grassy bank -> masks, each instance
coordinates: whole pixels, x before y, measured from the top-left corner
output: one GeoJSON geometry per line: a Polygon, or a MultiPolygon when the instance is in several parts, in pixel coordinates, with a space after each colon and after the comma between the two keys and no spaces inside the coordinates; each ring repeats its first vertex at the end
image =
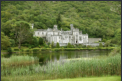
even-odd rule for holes
{"type": "Polygon", "coordinates": [[[111,50],[115,48],[116,47],[99,47],[98,49],[98,47],[84,48],[62,48],[64,47],[60,48],[29,48],[31,49],[24,47],[22,47],[20,51],[17,47],[13,47],[12,50],[14,52],[23,52],[30,53],[44,51],[64,51],[62,50],[67,51],[74,51],[87,50],[111,50]]]}
{"type": "Polygon", "coordinates": [[[98,76],[115,75],[119,75],[120,77],[121,73],[121,56],[122,55],[118,54],[115,56],[111,56],[107,58],[103,59],[96,59],[88,60],[68,61],[64,61],[52,62],[54,63],[49,62],[45,65],[41,66],[36,64],[34,64],[30,66],[23,66],[19,68],[20,67],[16,68],[12,68],[1,70],[1,75],[2,79],[6,79],[6,81],[10,79],[12,81],[16,81],[14,80],[21,81],[28,81],[28,77],[32,78],[31,79],[31,80],[29,78],[29,81],[41,80],[53,79],[64,78],[68,78],[85,77],[98,76]],[[26,78],[25,77],[25,76],[28,76],[26,78]]]}
{"type": "MultiPolygon", "coordinates": [[[[14,53],[18,52],[21,53],[32,53],[36,52],[37,53],[41,51],[74,51],[87,50],[111,50],[115,48],[116,47],[97,47],[83,48],[62,48],[64,47],[58,48],[41,48],[37,47],[33,48],[23,47],[20,48],[22,49],[18,49],[18,47],[13,47],[11,48],[12,52],[16,52],[14,53]]],[[[6,54],[9,52],[6,50],[1,50],[1,54],[6,54]]]]}
{"type": "Polygon", "coordinates": [[[89,77],[85,78],[87,77],[72,78],[61,79],[47,80],[42,80],[42,77],[40,75],[36,75],[30,76],[31,75],[27,75],[25,76],[15,76],[17,77],[11,76],[5,77],[1,77],[1,81],[121,81],[121,76],[109,76],[95,77],[89,77]]]}
{"type": "MultiPolygon", "coordinates": [[[[67,79],[63,79],[49,80],[43,80],[45,81],[121,81],[121,76],[104,76],[106,77],[102,76],[104,77],[93,77],[83,78],[79,78],[67,79]]],[[[42,80],[38,80],[41,81],[42,81],[42,80]]]]}

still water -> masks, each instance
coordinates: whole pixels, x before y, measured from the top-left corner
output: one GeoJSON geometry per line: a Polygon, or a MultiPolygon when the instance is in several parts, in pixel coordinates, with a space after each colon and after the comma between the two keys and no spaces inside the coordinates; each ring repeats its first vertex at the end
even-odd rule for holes
{"type": "Polygon", "coordinates": [[[112,50],[83,50],[79,51],[42,51],[38,53],[33,53],[29,54],[31,53],[25,53],[27,54],[23,53],[25,54],[21,53],[22,54],[14,53],[10,55],[26,55],[38,57],[39,59],[40,65],[41,63],[44,64],[47,62],[50,62],[59,61],[67,59],[82,58],[92,58],[98,56],[107,56],[110,52],[112,50]]]}

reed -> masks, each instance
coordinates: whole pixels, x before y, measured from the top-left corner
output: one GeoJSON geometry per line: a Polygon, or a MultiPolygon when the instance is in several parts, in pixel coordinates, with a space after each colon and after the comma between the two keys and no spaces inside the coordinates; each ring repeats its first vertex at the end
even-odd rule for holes
{"type": "Polygon", "coordinates": [[[13,77],[26,76],[33,76],[37,75],[35,79],[34,77],[33,80],[44,79],[50,79],[65,78],[69,78],[82,77],[95,76],[116,75],[121,75],[121,56],[122,55],[118,54],[114,56],[109,56],[108,58],[102,59],[98,59],[94,58],[96,59],[84,60],[78,60],[73,61],[73,60],[68,61],[64,61],[52,62],[54,63],[49,62],[45,65],[40,66],[39,64],[35,64],[26,66],[22,66],[17,68],[13,68],[1,70],[1,76],[3,77],[7,76],[5,77],[11,77],[15,76],[13,77]]]}

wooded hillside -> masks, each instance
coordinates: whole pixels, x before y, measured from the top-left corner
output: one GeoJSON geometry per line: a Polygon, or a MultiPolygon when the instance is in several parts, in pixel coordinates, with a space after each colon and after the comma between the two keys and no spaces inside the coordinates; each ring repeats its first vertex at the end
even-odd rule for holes
{"type": "Polygon", "coordinates": [[[70,28],[70,24],[74,24],[74,27],[79,28],[84,33],[88,33],[89,35],[89,37],[100,37],[104,40],[102,41],[111,40],[111,43],[114,43],[120,45],[121,43],[121,1],[2,1],[1,4],[1,28],[2,32],[6,35],[11,39],[14,39],[14,34],[16,34],[12,32],[12,30],[15,26],[14,23],[19,21],[26,22],[29,24],[32,23],[34,23],[34,28],[41,29],[47,29],[48,27],[52,28],[54,24],[57,24],[59,29],[61,28],[64,30],[69,30],[70,28]]]}

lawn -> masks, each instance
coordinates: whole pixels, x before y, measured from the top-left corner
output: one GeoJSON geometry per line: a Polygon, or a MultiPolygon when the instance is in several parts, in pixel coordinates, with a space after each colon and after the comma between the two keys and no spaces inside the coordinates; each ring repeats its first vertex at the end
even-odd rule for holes
{"type": "MultiPolygon", "coordinates": [[[[93,77],[85,78],[87,77],[80,78],[66,79],[62,79],[48,80],[43,80],[45,81],[121,81],[121,76],[108,76],[104,77],[93,77]]],[[[42,80],[38,80],[41,81],[42,81],[42,80]]]]}

